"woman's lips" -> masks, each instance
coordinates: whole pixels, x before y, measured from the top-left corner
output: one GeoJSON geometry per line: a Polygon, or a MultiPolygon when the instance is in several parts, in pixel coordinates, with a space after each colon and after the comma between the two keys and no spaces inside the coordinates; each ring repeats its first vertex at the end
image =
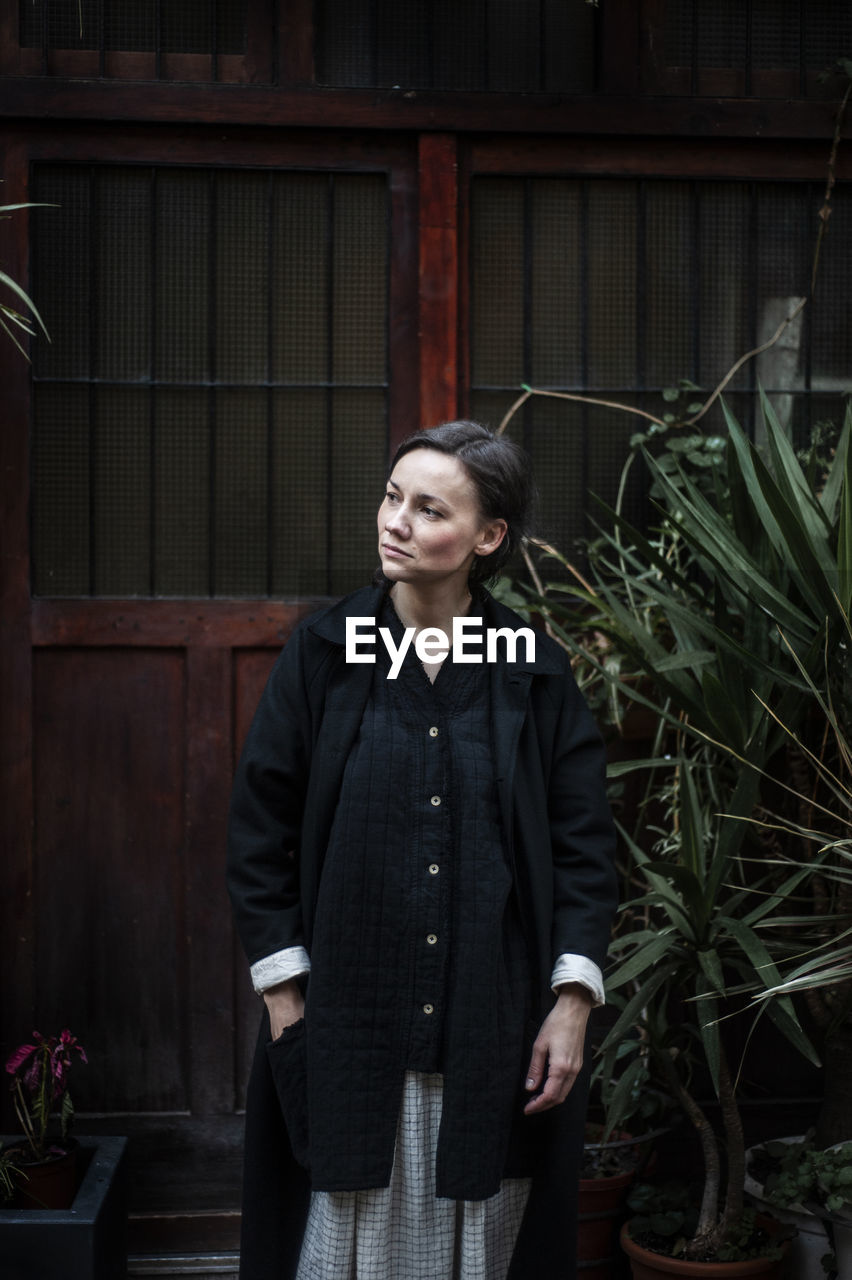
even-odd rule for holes
{"type": "Polygon", "coordinates": [[[382,550],[390,556],[398,556],[407,558],[411,558],[410,554],[390,544],[382,544],[382,550]]]}

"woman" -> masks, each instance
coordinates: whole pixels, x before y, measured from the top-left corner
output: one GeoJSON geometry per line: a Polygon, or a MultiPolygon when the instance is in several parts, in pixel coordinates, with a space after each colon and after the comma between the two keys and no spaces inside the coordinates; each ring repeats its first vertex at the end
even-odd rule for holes
{"type": "Polygon", "coordinates": [[[532,646],[500,639],[477,653],[474,636],[518,631],[523,620],[494,601],[480,585],[498,572],[525,532],[530,500],[526,461],[517,448],[476,423],[458,422],[415,434],[397,450],[377,520],[382,579],[299,625],[273,669],[243,752],[232,797],[228,876],[236,921],[265,1010],[248,1096],[241,1275],[244,1280],[402,1280],[569,1279],[573,1274],[573,1216],[585,1101],[583,1050],[589,1009],[602,999],[601,973],[614,906],[613,831],[605,796],[602,744],[561,649],[538,632],[532,646]],[[417,637],[435,627],[448,636],[466,618],[463,644],[442,661],[435,635],[417,637]]]}

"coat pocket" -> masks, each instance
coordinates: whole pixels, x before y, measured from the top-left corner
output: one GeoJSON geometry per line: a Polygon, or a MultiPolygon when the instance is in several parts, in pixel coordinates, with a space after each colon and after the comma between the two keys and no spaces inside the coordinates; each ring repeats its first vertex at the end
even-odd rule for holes
{"type": "Polygon", "coordinates": [[[267,1043],[266,1047],[269,1064],[280,1106],[286,1125],[293,1155],[304,1168],[309,1168],[309,1146],[307,1100],[306,1039],[305,1022],[303,1018],[284,1029],[278,1039],[267,1043]]]}

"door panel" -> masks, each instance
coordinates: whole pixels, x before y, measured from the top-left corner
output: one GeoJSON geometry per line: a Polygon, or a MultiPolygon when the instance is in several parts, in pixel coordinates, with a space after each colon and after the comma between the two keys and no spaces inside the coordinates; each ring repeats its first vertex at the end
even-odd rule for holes
{"type": "Polygon", "coordinates": [[[103,1112],[188,1110],[190,1098],[181,1002],[186,951],[184,884],[185,655],[169,650],[53,650],[37,650],[34,658],[35,812],[35,889],[39,918],[36,947],[36,968],[40,999],[39,1016],[46,1032],[68,1026],[78,1034],[92,1061],[75,1074],[73,1095],[79,1108],[103,1112]]]}
{"type": "MultiPolygon", "coordinates": [[[[130,165],[120,139],[107,130],[84,135],[70,129],[61,138],[35,129],[9,148],[4,200],[51,199],[58,207],[30,215],[32,282],[53,342],[8,379],[9,425],[2,442],[8,497],[2,578],[4,764],[3,807],[10,848],[0,867],[0,890],[13,924],[0,935],[4,976],[2,1033],[6,1052],[35,1026],[48,1035],[68,1025],[87,1048],[91,1065],[76,1070],[72,1088],[80,1131],[130,1134],[132,1248],[236,1247],[244,1095],[260,1010],[230,919],[223,877],[228,796],[235,761],[271,665],[299,616],[370,577],[374,567],[374,517],[390,444],[418,422],[416,149],[411,145],[316,136],[215,139],[168,129],[138,137],[130,165]]],[[[25,239],[20,258],[2,264],[24,280],[25,239]]]]}

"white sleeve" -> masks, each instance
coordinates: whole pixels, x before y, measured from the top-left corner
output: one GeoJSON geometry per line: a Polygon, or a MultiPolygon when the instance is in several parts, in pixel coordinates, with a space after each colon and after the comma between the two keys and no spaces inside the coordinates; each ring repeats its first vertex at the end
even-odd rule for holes
{"type": "Polygon", "coordinates": [[[599,966],[585,956],[568,953],[563,953],[557,959],[551,975],[551,987],[554,991],[563,983],[576,982],[586,987],[592,995],[596,1006],[605,1004],[603,977],[599,966]]]}
{"type": "Polygon", "coordinates": [[[310,960],[304,946],[297,945],[283,949],[252,964],[250,970],[254,990],[260,994],[279,983],[305,974],[310,971],[310,960]]]}

